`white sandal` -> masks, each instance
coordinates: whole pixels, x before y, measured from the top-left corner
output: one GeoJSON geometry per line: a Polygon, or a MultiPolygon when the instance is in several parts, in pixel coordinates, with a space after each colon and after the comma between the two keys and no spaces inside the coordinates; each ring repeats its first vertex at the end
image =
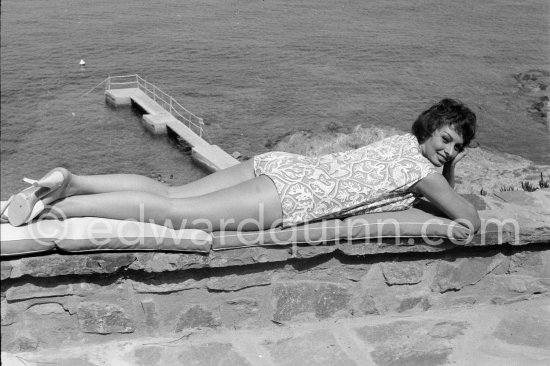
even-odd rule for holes
{"type": "Polygon", "coordinates": [[[44,209],[45,205],[42,199],[60,188],[65,187],[68,183],[67,177],[61,169],[55,168],[38,181],[27,178],[22,179],[31,185],[31,186],[16,194],[11,202],[9,211],[6,215],[11,225],[16,226],[22,225],[30,221],[41,213],[44,209]]]}

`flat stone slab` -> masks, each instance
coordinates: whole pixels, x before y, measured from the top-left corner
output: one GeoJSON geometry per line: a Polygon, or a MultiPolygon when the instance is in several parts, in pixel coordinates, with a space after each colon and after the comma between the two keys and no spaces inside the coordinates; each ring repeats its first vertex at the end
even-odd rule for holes
{"type": "MultiPolygon", "coordinates": [[[[486,366],[517,365],[549,365],[550,359],[550,297],[542,296],[531,300],[504,305],[486,305],[466,306],[445,310],[429,310],[415,316],[366,316],[350,319],[333,319],[311,322],[298,322],[290,325],[279,323],[266,328],[233,330],[228,329],[186,330],[171,337],[138,338],[68,347],[60,345],[54,349],[17,352],[1,352],[2,363],[8,365],[19,365],[23,359],[25,364],[90,365],[102,366],[135,365],[170,365],[179,364],[202,365],[277,365],[327,365],[360,366],[419,365],[482,365],[486,366]]],[[[23,348],[33,346],[21,344],[23,348]]]]}

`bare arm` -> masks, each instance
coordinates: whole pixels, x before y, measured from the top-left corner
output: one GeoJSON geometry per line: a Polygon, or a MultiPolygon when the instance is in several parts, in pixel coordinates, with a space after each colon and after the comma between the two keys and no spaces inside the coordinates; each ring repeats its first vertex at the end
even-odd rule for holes
{"type": "Polygon", "coordinates": [[[443,168],[442,174],[443,176],[447,181],[450,187],[454,189],[455,185],[454,170],[454,165],[446,164],[445,164],[443,168]]]}
{"type": "Polygon", "coordinates": [[[413,191],[426,197],[432,203],[449,217],[453,220],[462,219],[467,220],[473,225],[474,231],[478,231],[481,225],[480,219],[477,211],[474,206],[454,191],[445,177],[439,174],[430,174],[413,186],[413,191]]]}
{"type": "Polygon", "coordinates": [[[454,188],[455,184],[455,177],[454,170],[457,163],[467,154],[466,150],[464,150],[457,154],[457,155],[454,159],[446,163],[443,167],[442,175],[444,176],[448,183],[451,188],[454,188]]]}

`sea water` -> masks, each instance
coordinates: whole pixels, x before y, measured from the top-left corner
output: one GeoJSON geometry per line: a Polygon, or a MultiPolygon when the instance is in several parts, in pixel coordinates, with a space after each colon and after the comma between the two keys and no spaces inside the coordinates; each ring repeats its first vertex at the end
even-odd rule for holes
{"type": "Polygon", "coordinates": [[[291,131],[322,129],[332,121],[346,126],[391,126],[407,131],[419,112],[443,97],[457,97],[472,107],[479,117],[478,143],[484,147],[520,155],[537,163],[550,164],[549,132],[546,125],[532,118],[526,111],[538,99],[519,90],[514,75],[532,69],[550,70],[549,3],[545,0],[436,1],[432,0],[359,1],[325,0],[236,0],[164,1],[2,0],[1,11],[1,199],[22,186],[21,176],[37,178],[55,166],[64,166],[80,174],[114,173],[137,173],[156,177],[179,185],[207,174],[192,163],[188,149],[173,139],[153,136],[142,127],[139,116],[128,108],[113,109],[105,105],[102,87],[86,93],[109,75],[137,74],[161,88],[205,121],[209,139],[230,153],[237,151],[248,157],[268,150],[267,141],[291,131]],[[84,70],[79,67],[80,59],[87,61],[84,70]]]}

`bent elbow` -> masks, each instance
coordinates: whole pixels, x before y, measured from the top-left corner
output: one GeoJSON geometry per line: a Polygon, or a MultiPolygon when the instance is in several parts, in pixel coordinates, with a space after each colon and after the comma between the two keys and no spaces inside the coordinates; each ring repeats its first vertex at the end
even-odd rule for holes
{"type": "Polygon", "coordinates": [[[476,233],[480,230],[481,226],[481,221],[479,215],[477,211],[473,206],[470,211],[470,212],[463,214],[465,215],[460,218],[455,220],[463,226],[466,227],[474,233],[476,233]]]}
{"type": "Polygon", "coordinates": [[[473,231],[474,233],[478,233],[480,231],[481,227],[481,221],[479,216],[476,211],[476,214],[474,220],[472,221],[473,227],[473,231]]]}
{"type": "Polygon", "coordinates": [[[477,210],[471,203],[467,203],[469,204],[468,211],[466,218],[467,219],[469,228],[475,233],[479,232],[479,231],[481,227],[481,221],[477,210]]]}
{"type": "Polygon", "coordinates": [[[468,228],[474,231],[472,232],[474,233],[478,233],[481,227],[481,221],[478,213],[477,210],[473,209],[473,212],[470,214],[466,220],[465,224],[467,224],[468,228]]]}

